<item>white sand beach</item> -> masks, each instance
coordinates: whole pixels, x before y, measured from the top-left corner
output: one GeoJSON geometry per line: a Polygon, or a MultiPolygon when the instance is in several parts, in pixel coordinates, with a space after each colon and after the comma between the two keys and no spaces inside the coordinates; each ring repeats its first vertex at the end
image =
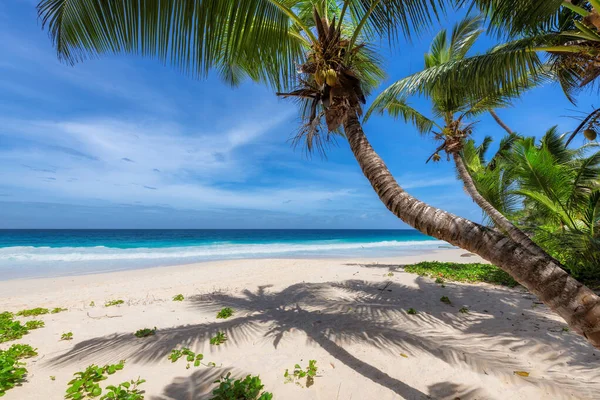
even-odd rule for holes
{"type": "Polygon", "coordinates": [[[69,311],[37,317],[45,322],[45,327],[32,331],[20,340],[1,344],[2,350],[14,343],[26,343],[38,348],[38,356],[27,360],[28,381],[6,393],[5,399],[62,399],[72,374],[91,364],[106,364],[126,360],[125,368],[103,382],[103,386],[141,376],[148,381],[142,385],[147,400],[209,399],[214,380],[230,371],[236,376],[259,375],[274,399],[364,400],[405,399],[600,399],[600,353],[572,332],[561,329],[567,325],[521,287],[513,289],[485,284],[447,284],[443,288],[432,279],[404,272],[400,266],[422,260],[477,262],[479,257],[462,257],[464,250],[440,250],[426,254],[392,259],[347,260],[335,259],[236,260],[50,279],[0,281],[0,311],[40,307],[66,307],[69,311]],[[297,363],[305,367],[314,358],[320,371],[310,389],[284,382],[284,371],[297,363]],[[184,359],[172,364],[167,358],[172,349],[184,346],[204,354],[204,362],[215,362],[217,367],[198,366],[187,369],[184,359]],[[225,332],[229,339],[220,346],[209,345],[209,338],[219,331],[225,332]],[[157,327],[155,337],[134,338],[136,329],[157,327]],[[215,319],[221,307],[231,307],[236,312],[230,320],[215,319]],[[125,305],[103,307],[106,300],[124,299],[125,305]],[[61,333],[73,332],[73,341],[60,341],[61,333]],[[184,302],[172,302],[173,295],[184,294],[184,302]],[[440,296],[448,296],[453,305],[441,303],[440,296]],[[419,311],[415,316],[405,313],[410,307],[419,311]],[[529,377],[518,376],[515,371],[529,372],[529,377]],[[462,306],[469,307],[470,313],[459,313],[462,306]]]}

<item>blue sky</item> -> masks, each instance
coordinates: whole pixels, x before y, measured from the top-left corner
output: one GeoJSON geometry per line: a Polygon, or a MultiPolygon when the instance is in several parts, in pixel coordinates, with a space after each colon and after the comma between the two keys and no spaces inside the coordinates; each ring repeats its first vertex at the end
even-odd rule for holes
{"type": "MultiPolygon", "coordinates": [[[[59,63],[47,35],[40,28],[33,0],[3,0],[0,4],[0,228],[402,228],[407,227],[387,211],[368,184],[343,139],[329,151],[327,161],[316,157],[308,159],[302,151],[291,149],[289,139],[298,127],[298,113],[293,103],[277,99],[271,90],[249,82],[233,90],[213,76],[203,81],[194,81],[155,61],[132,56],[111,56],[70,67],[59,63]]],[[[449,162],[424,164],[437,145],[433,140],[420,137],[412,127],[385,117],[374,117],[364,127],[371,142],[402,186],[423,201],[480,222],[481,212],[464,193],[449,162]]],[[[566,101],[557,85],[532,90],[511,108],[497,111],[514,130],[531,135],[541,135],[545,129],[557,124],[563,132],[572,129],[578,122],[568,117],[590,109],[594,96],[581,96],[577,108],[566,101]]],[[[436,27],[409,43],[402,44],[390,54],[382,45],[389,77],[384,85],[423,68],[423,57],[436,27]]],[[[474,136],[478,140],[489,134],[498,140],[505,134],[488,116],[480,117],[474,136]]],[[[413,104],[425,113],[430,107],[425,99],[415,99],[413,104]]],[[[458,16],[450,15],[442,24],[449,28],[458,16]]],[[[481,49],[493,43],[488,40],[480,44],[481,49]]]]}

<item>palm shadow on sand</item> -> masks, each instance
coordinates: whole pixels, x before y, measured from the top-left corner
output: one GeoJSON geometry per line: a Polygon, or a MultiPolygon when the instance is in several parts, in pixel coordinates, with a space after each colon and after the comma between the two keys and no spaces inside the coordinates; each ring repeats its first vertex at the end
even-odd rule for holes
{"type": "MultiPolygon", "coordinates": [[[[521,292],[483,285],[449,285],[445,290],[428,279],[418,277],[416,287],[390,282],[384,290],[384,284],[355,280],[320,283],[298,283],[276,292],[266,286],[245,290],[239,295],[218,292],[189,298],[190,307],[215,314],[221,307],[232,307],[237,311],[234,318],[222,321],[161,329],[154,340],[137,342],[129,332],[100,337],[79,343],[70,350],[48,361],[51,365],[64,365],[74,360],[89,359],[92,363],[96,357],[113,352],[138,363],[153,363],[165,359],[173,348],[206,341],[218,331],[225,332],[229,338],[228,345],[258,340],[270,340],[275,349],[289,331],[303,331],[308,339],[355,372],[407,399],[443,398],[460,393],[460,399],[484,398],[485,388],[468,387],[452,382],[440,382],[428,387],[429,395],[405,383],[398,376],[392,376],[346,350],[347,345],[358,343],[397,355],[404,353],[414,357],[425,352],[452,365],[460,365],[480,373],[502,375],[505,380],[521,379],[512,374],[523,367],[511,354],[525,350],[542,358],[549,348],[560,348],[569,358],[562,356],[545,357],[555,367],[568,362],[571,371],[600,369],[600,363],[593,350],[584,340],[572,334],[565,335],[553,332],[560,324],[531,307],[532,300],[521,292]],[[471,305],[471,313],[467,315],[457,313],[458,306],[440,306],[440,295],[449,295],[457,305],[478,299],[479,303],[471,305]],[[408,315],[404,310],[410,307],[418,308],[419,315],[408,315]]],[[[203,399],[206,393],[192,388],[214,381],[225,369],[197,371],[189,377],[178,378],[164,389],[165,398],[203,399]],[[197,393],[197,397],[190,397],[190,393],[197,393]]],[[[589,385],[589,391],[600,390],[600,371],[594,385],[558,374],[551,379],[531,378],[529,382],[544,389],[550,394],[589,385]]],[[[391,266],[371,265],[386,271],[391,266]]]]}

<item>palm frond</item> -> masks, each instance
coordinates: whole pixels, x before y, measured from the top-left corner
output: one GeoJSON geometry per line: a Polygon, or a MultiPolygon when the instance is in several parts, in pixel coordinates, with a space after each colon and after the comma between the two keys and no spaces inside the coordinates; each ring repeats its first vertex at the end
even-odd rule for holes
{"type": "MultiPolygon", "coordinates": [[[[438,126],[433,120],[428,118],[411,106],[409,104],[405,98],[397,99],[389,103],[384,109],[376,110],[379,114],[383,114],[386,110],[389,115],[396,119],[400,119],[407,123],[412,123],[420,134],[425,134],[430,133],[434,126],[438,126]]],[[[364,120],[366,122],[374,110],[370,109],[368,113],[365,115],[364,120]]]]}

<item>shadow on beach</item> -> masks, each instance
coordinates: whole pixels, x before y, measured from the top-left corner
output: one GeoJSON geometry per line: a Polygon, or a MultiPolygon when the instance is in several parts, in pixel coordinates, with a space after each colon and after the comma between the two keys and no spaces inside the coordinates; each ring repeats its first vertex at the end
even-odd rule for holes
{"type": "MultiPolygon", "coordinates": [[[[444,289],[427,278],[416,277],[414,286],[403,285],[390,280],[385,283],[354,280],[320,283],[297,283],[277,292],[265,286],[235,294],[219,292],[191,297],[185,300],[192,309],[213,313],[226,306],[236,309],[235,317],[227,320],[161,329],[155,338],[140,343],[129,332],[95,338],[77,344],[70,350],[47,361],[51,365],[66,365],[74,360],[93,359],[99,355],[116,352],[129,360],[140,363],[156,363],[165,359],[174,348],[206,341],[218,331],[227,333],[229,346],[268,339],[276,349],[288,332],[303,331],[308,339],[355,372],[407,399],[487,399],[485,388],[444,381],[431,385],[425,393],[403,382],[401,377],[391,375],[370,364],[366,358],[352,353],[347,345],[360,344],[398,356],[402,353],[414,358],[425,352],[451,365],[457,365],[481,374],[500,376],[506,383],[524,379],[514,375],[514,371],[523,369],[523,363],[515,354],[542,360],[550,366],[541,376],[529,377],[527,382],[544,390],[551,399],[554,394],[563,396],[575,389],[593,396],[600,392],[600,361],[593,348],[577,335],[562,333],[562,325],[549,317],[545,307],[536,303],[531,295],[521,289],[511,289],[486,285],[462,285],[448,283],[444,289]],[[596,371],[593,382],[575,379],[579,371],[596,371]],[[568,377],[553,369],[567,365],[573,376],[568,377]],[[450,296],[453,305],[441,304],[440,296],[450,296]],[[405,310],[412,307],[418,310],[418,315],[408,315],[405,310]],[[469,306],[469,313],[463,314],[457,311],[463,306],[469,306]]],[[[188,377],[178,377],[164,389],[164,396],[153,399],[202,399],[207,397],[214,380],[227,373],[229,368],[199,370],[188,377]]],[[[370,264],[369,268],[398,272],[398,265],[370,264]]],[[[244,371],[232,370],[236,376],[244,376],[244,371]]]]}

